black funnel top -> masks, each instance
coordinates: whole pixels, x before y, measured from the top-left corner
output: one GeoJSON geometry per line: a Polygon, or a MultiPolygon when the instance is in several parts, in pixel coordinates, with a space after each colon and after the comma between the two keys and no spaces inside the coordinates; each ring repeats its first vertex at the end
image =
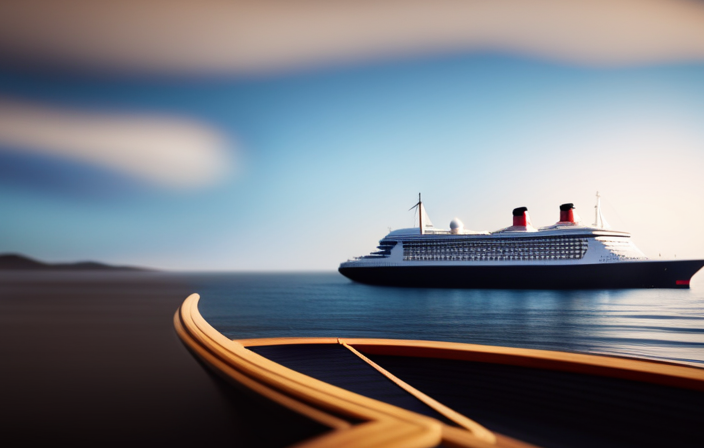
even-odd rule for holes
{"type": "Polygon", "coordinates": [[[560,205],[560,210],[563,211],[567,211],[575,208],[573,204],[574,203],[568,203],[560,205]]]}
{"type": "Polygon", "coordinates": [[[513,213],[513,216],[523,216],[524,212],[528,211],[527,207],[518,207],[520,208],[515,208],[512,213],[513,213]]]}

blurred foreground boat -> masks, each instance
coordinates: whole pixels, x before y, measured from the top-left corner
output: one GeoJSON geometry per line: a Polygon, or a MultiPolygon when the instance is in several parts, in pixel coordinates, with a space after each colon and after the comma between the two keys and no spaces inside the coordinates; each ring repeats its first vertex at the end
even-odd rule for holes
{"type": "MultiPolygon", "coordinates": [[[[341,447],[348,446],[381,447],[547,447],[704,446],[701,424],[704,420],[704,369],[669,363],[614,357],[443,342],[375,339],[319,338],[287,338],[230,340],[208,324],[198,312],[198,294],[190,295],[175,314],[174,325],[181,340],[207,367],[236,386],[250,390],[266,401],[291,409],[318,431],[315,436],[298,441],[298,447],[341,447]]],[[[284,430],[284,422],[271,419],[271,431],[284,430]]]]}

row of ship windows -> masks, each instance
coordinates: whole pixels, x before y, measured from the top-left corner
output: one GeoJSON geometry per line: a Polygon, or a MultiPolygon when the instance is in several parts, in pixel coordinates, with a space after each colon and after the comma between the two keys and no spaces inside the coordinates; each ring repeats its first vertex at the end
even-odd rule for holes
{"type": "Polygon", "coordinates": [[[404,254],[403,260],[406,261],[507,261],[550,260],[573,259],[579,259],[583,258],[583,254],[576,254],[530,255],[526,254],[510,255],[428,255],[408,255],[404,254]]]}
{"type": "Polygon", "coordinates": [[[508,247],[496,245],[474,245],[476,246],[454,247],[404,247],[403,260],[445,260],[449,259],[468,260],[519,260],[554,259],[580,259],[584,257],[587,249],[586,245],[582,246],[562,247],[556,246],[518,247],[508,247]]]}
{"type": "Polygon", "coordinates": [[[404,249],[408,248],[415,249],[425,249],[448,248],[452,249],[463,248],[500,248],[504,249],[521,248],[537,248],[541,249],[556,248],[562,249],[565,248],[585,248],[589,245],[586,240],[581,240],[571,239],[569,240],[536,240],[528,242],[425,242],[421,243],[413,242],[408,242],[404,243],[404,249]]]}
{"type": "Polygon", "coordinates": [[[558,239],[538,239],[526,241],[506,241],[496,242],[492,241],[476,242],[410,242],[404,243],[404,252],[403,259],[407,261],[507,261],[582,259],[588,249],[587,239],[566,238],[558,239]]]}
{"type": "Polygon", "coordinates": [[[489,253],[496,254],[546,254],[585,253],[588,247],[572,247],[568,248],[554,247],[540,247],[516,248],[494,247],[471,247],[449,248],[408,248],[404,247],[404,254],[422,254],[420,253],[437,254],[489,253]]]}

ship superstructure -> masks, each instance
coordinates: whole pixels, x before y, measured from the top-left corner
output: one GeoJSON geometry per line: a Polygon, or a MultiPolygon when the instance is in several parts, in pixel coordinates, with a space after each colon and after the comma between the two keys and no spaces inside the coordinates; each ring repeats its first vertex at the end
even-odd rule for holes
{"type": "Polygon", "coordinates": [[[553,225],[540,228],[533,227],[526,206],[513,209],[513,222],[511,226],[492,232],[466,230],[460,220],[455,217],[448,230],[433,227],[421,200],[415,206],[419,216],[419,227],[392,231],[381,240],[375,252],[341,263],[339,270],[345,276],[364,283],[405,286],[521,288],[571,288],[688,287],[692,275],[704,265],[704,260],[650,261],[634,244],[629,233],[609,229],[601,209],[598,192],[594,225],[582,225],[572,203],[562,204],[560,208],[560,219],[553,225]]]}

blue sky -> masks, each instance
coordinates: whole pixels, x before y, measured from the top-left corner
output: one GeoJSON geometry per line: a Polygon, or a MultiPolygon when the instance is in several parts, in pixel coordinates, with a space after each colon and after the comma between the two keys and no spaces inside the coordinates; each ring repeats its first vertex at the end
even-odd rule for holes
{"type": "Polygon", "coordinates": [[[49,261],[93,260],[185,270],[330,270],[349,257],[369,252],[387,231],[413,225],[412,207],[420,191],[435,226],[446,227],[455,215],[473,230],[495,230],[510,224],[512,207],[527,206],[536,226],[556,222],[560,203],[573,202],[586,222],[593,220],[594,193],[599,190],[604,198],[604,213],[615,228],[632,232],[637,245],[652,257],[704,257],[704,238],[695,231],[704,218],[701,208],[704,197],[704,63],[650,65],[621,68],[590,68],[498,53],[457,53],[441,56],[410,57],[261,76],[199,77],[117,77],[8,71],[0,72],[0,97],[89,113],[160,114],[192,120],[217,132],[227,143],[227,174],[204,185],[185,189],[153,184],[90,162],[26,153],[8,144],[0,146],[0,202],[3,212],[0,252],[18,252],[49,261]]]}

